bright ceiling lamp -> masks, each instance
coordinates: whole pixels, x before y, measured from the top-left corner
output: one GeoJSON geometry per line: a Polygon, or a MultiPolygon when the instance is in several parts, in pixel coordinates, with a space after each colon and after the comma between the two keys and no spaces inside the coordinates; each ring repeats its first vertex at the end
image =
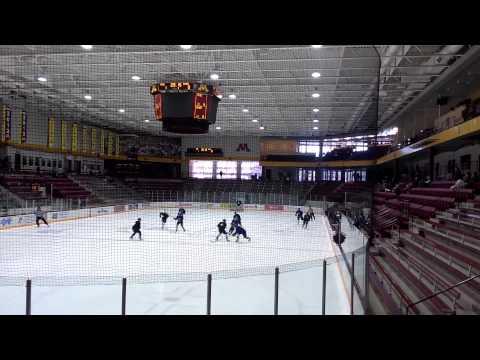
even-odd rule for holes
{"type": "Polygon", "coordinates": [[[92,96],[90,95],[86,95],[83,97],[87,100],[92,100],[92,96]]]}
{"type": "Polygon", "coordinates": [[[141,78],[139,76],[135,75],[134,74],[131,78],[132,80],[137,81],[141,80],[141,78]]]}
{"type": "Polygon", "coordinates": [[[44,77],[38,77],[37,80],[41,82],[45,82],[48,80],[44,77]]]}
{"type": "Polygon", "coordinates": [[[119,109],[118,112],[121,113],[125,113],[125,109],[119,109]]]}
{"type": "Polygon", "coordinates": [[[318,113],[319,111],[319,109],[318,108],[314,108],[313,111],[314,113],[318,113]]]}
{"type": "Polygon", "coordinates": [[[81,47],[85,50],[90,50],[94,47],[91,45],[81,45],[81,47]]]}
{"type": "Polygon", "coordinates": [[[318,130],[318,127],[316,126],[312,128],[314,129],[312,130],[318,130]]]}
{"type": "Polygon", "coordinates": [[[217,94],[219,95],[215,95],[220,99],[224,98],[223,97],[223,95],[221,94],[217,94]]]}
{"type": "Polygon", "coordinates": [[[320,94],[318,93],[313,93],[312,96],[314,98],[319,98],[320,96],[320,94]]]}
{"type": "Polygon", "coordinates": [[[252,122],[257,123],[259,121],[257,119],[253,119],[252,122]]]}
{"type": "Polygon", "coordinates": [[[247,113],[250,111],[247,109],[243,109],[242,112],[247,113]]]}
{"type": "Polygon", "coordinates": [[[260,130],[264,130],[264,126],[260,126],[259,128],[260,130]]]}
{"type": "Polygon", "coordinates": [[[147,119],[143,121],[146,123],[149,123],[150,121],[151,120],[147,119]]]}
{"type": "Polygon", "coordinates": [[[324,46],[322,45],[311,45],[311,47],[316,49],[321,48],[324,46]]]}
{"type": "Polygon", "coordinates": [[[188,50],[192,48],[192,45],[180,45],[180,48],[184,50],[188,50]]]}
{"type": "Polygon", "coordinates": [[[229,99],[236,99],[236,95],[235,94],[231,94],[227,97],[229,97],[229,99]]]}
{"type": "Polygon", "coordinates": [[[314,72],[310,75],[314,78],[318,78],[322,75],[318,72],[314,72]]]}
{"type": "Polygon", "coordinates": [[[210,79],[213,80],[217,80],[219,79],[219,75],[215,73],[214,73],[210,75],[210,79]]]}
{"type": "Polygon", "coordinates": [[[216,129],[217,130],[221,130],[221,127],[217,126],[216,129]]]}
{"type": "Polygon", "coordinates": [[[314,119],[313,121],[314,123],[318,123],[320,121],[318,119],[314,119]]]}

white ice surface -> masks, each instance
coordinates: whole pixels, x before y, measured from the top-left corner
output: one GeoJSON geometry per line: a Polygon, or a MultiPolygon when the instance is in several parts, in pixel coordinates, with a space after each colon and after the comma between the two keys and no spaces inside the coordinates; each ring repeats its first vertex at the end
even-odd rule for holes
{"type": "MultiPolygon", "coordinates": [[[[335,255],[329,235],[325,218],[319,214],[306,231],[297,225],[293,214],[277,212],[242,212],[242,222],[252,240],[251,244],[241,239],[241,243],[221,241],[212,243],[217,233],[216,224],[225,217],[229,223],[232,215],[230,211],[188,209],[185,218],[185,233],[181,230],[175,234],[173,218],[176,210],[169,209],[170,216],[165,230],[161,230],[158,211],[148,210],[109,215],[86,219],[54,223],[49,227],[28,227],[0,232],[0,277],[27,277],[32,279],[32,314],[119,314],[121,307],[121,287],[119,281],[112,285],[66,286],[50,286],[47,278],[78,277],[107,276],[128,277],[141,275],[155,283],[141,284],[129,282],[127,288],[127,314],[206,314],[206,281],[162,283],[155,280],[163,274],[204,273],[231,270],[231,274],[251,268],[251,276],[227,279],[214,278],[212,285],[212,314],[273,314],[274,275],[255,275],[255,268],[268,267],[327,258],[335,255]],[[129,239],[131,226],[138,216],[142,218],[143,241],[129,239]],[[46,286],[36,286],[39,282],[46,286]]],[[[279,284],[279,314],[321,314],[322,292],[322,266],[316,266],[311,268],[281,273],[279,284]]],[[[327,266],[326,314],[349,314],[348,280],[342,275],[339,264],[334,263],[327,266]]],[[[20,286],[0,286],[0,314],[22,314],[25,310],[25,288],[20,286]]]]}

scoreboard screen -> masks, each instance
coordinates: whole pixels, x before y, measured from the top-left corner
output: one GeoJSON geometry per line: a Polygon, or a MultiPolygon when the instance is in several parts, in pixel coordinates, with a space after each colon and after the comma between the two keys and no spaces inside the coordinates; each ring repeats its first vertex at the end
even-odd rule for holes
{"type": "Polygon", "coordinates": [[[188,134],[195,134],[208,133],[209,125],[215,123],[217,110],[220,99],[216,94],[216,90],[213,86],[200,83],[180,82],[157,83],[150,87],[150,92],[154,99],[154,110],[156,120],[163,122],[163,130],[170,132],[188,134]]]}
{"type": "Polygon", "coordinates": [[[221,148],[201,147],[196,147],[194,148],[187,148],[187,150],[186,154],[189,155],[204,155],[219,156],[223,156],[223,152],[221,148]]]}

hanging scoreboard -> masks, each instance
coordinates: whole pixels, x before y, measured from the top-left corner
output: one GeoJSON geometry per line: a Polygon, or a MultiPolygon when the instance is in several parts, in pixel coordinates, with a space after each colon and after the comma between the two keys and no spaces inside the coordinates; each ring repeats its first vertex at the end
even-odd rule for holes
{"type": "Polygon", "coordinates": [[[217,91],[213,86],[199,83],[181,82],[171,82],[155,84],[150,87],[150,92],[154,99],[154,111],[156,120],[162,121],[163,130],[169,132],[187,134],[195,134],[208,133],[209,125],[215,123],[218,105],[220,99],[217,95],[217,91]]]}

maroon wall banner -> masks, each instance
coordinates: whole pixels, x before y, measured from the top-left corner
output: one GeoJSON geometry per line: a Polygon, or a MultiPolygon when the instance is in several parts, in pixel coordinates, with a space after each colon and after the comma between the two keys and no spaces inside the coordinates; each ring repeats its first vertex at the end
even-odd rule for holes
{"type": "Polygon", "coordinates": [[[24,144],[27,143],[27,114],[25,111],[21,111],[20,116],[20,144],[24,144]]]}
{"type": "Polygon", "coordinates": [[[194,97],[194,114],[193,118],[198,119],[207,119],[208,111],[208,96],[201,94],[196,93],[194,97]]]}
{"type": "Polygon", "coordinates": [[[9,107],[8,106],[4,106],[3,121],[3,133],[2,140],[7,142],[11,140],[11,111],[9,107]]]}
{"type": "Polygon", "coordinates": [[[157,120],[161,121],[163,118],[163,101],[162,94],[156,94],[154,97],[154,109],[156,120],[157,120]]]}

